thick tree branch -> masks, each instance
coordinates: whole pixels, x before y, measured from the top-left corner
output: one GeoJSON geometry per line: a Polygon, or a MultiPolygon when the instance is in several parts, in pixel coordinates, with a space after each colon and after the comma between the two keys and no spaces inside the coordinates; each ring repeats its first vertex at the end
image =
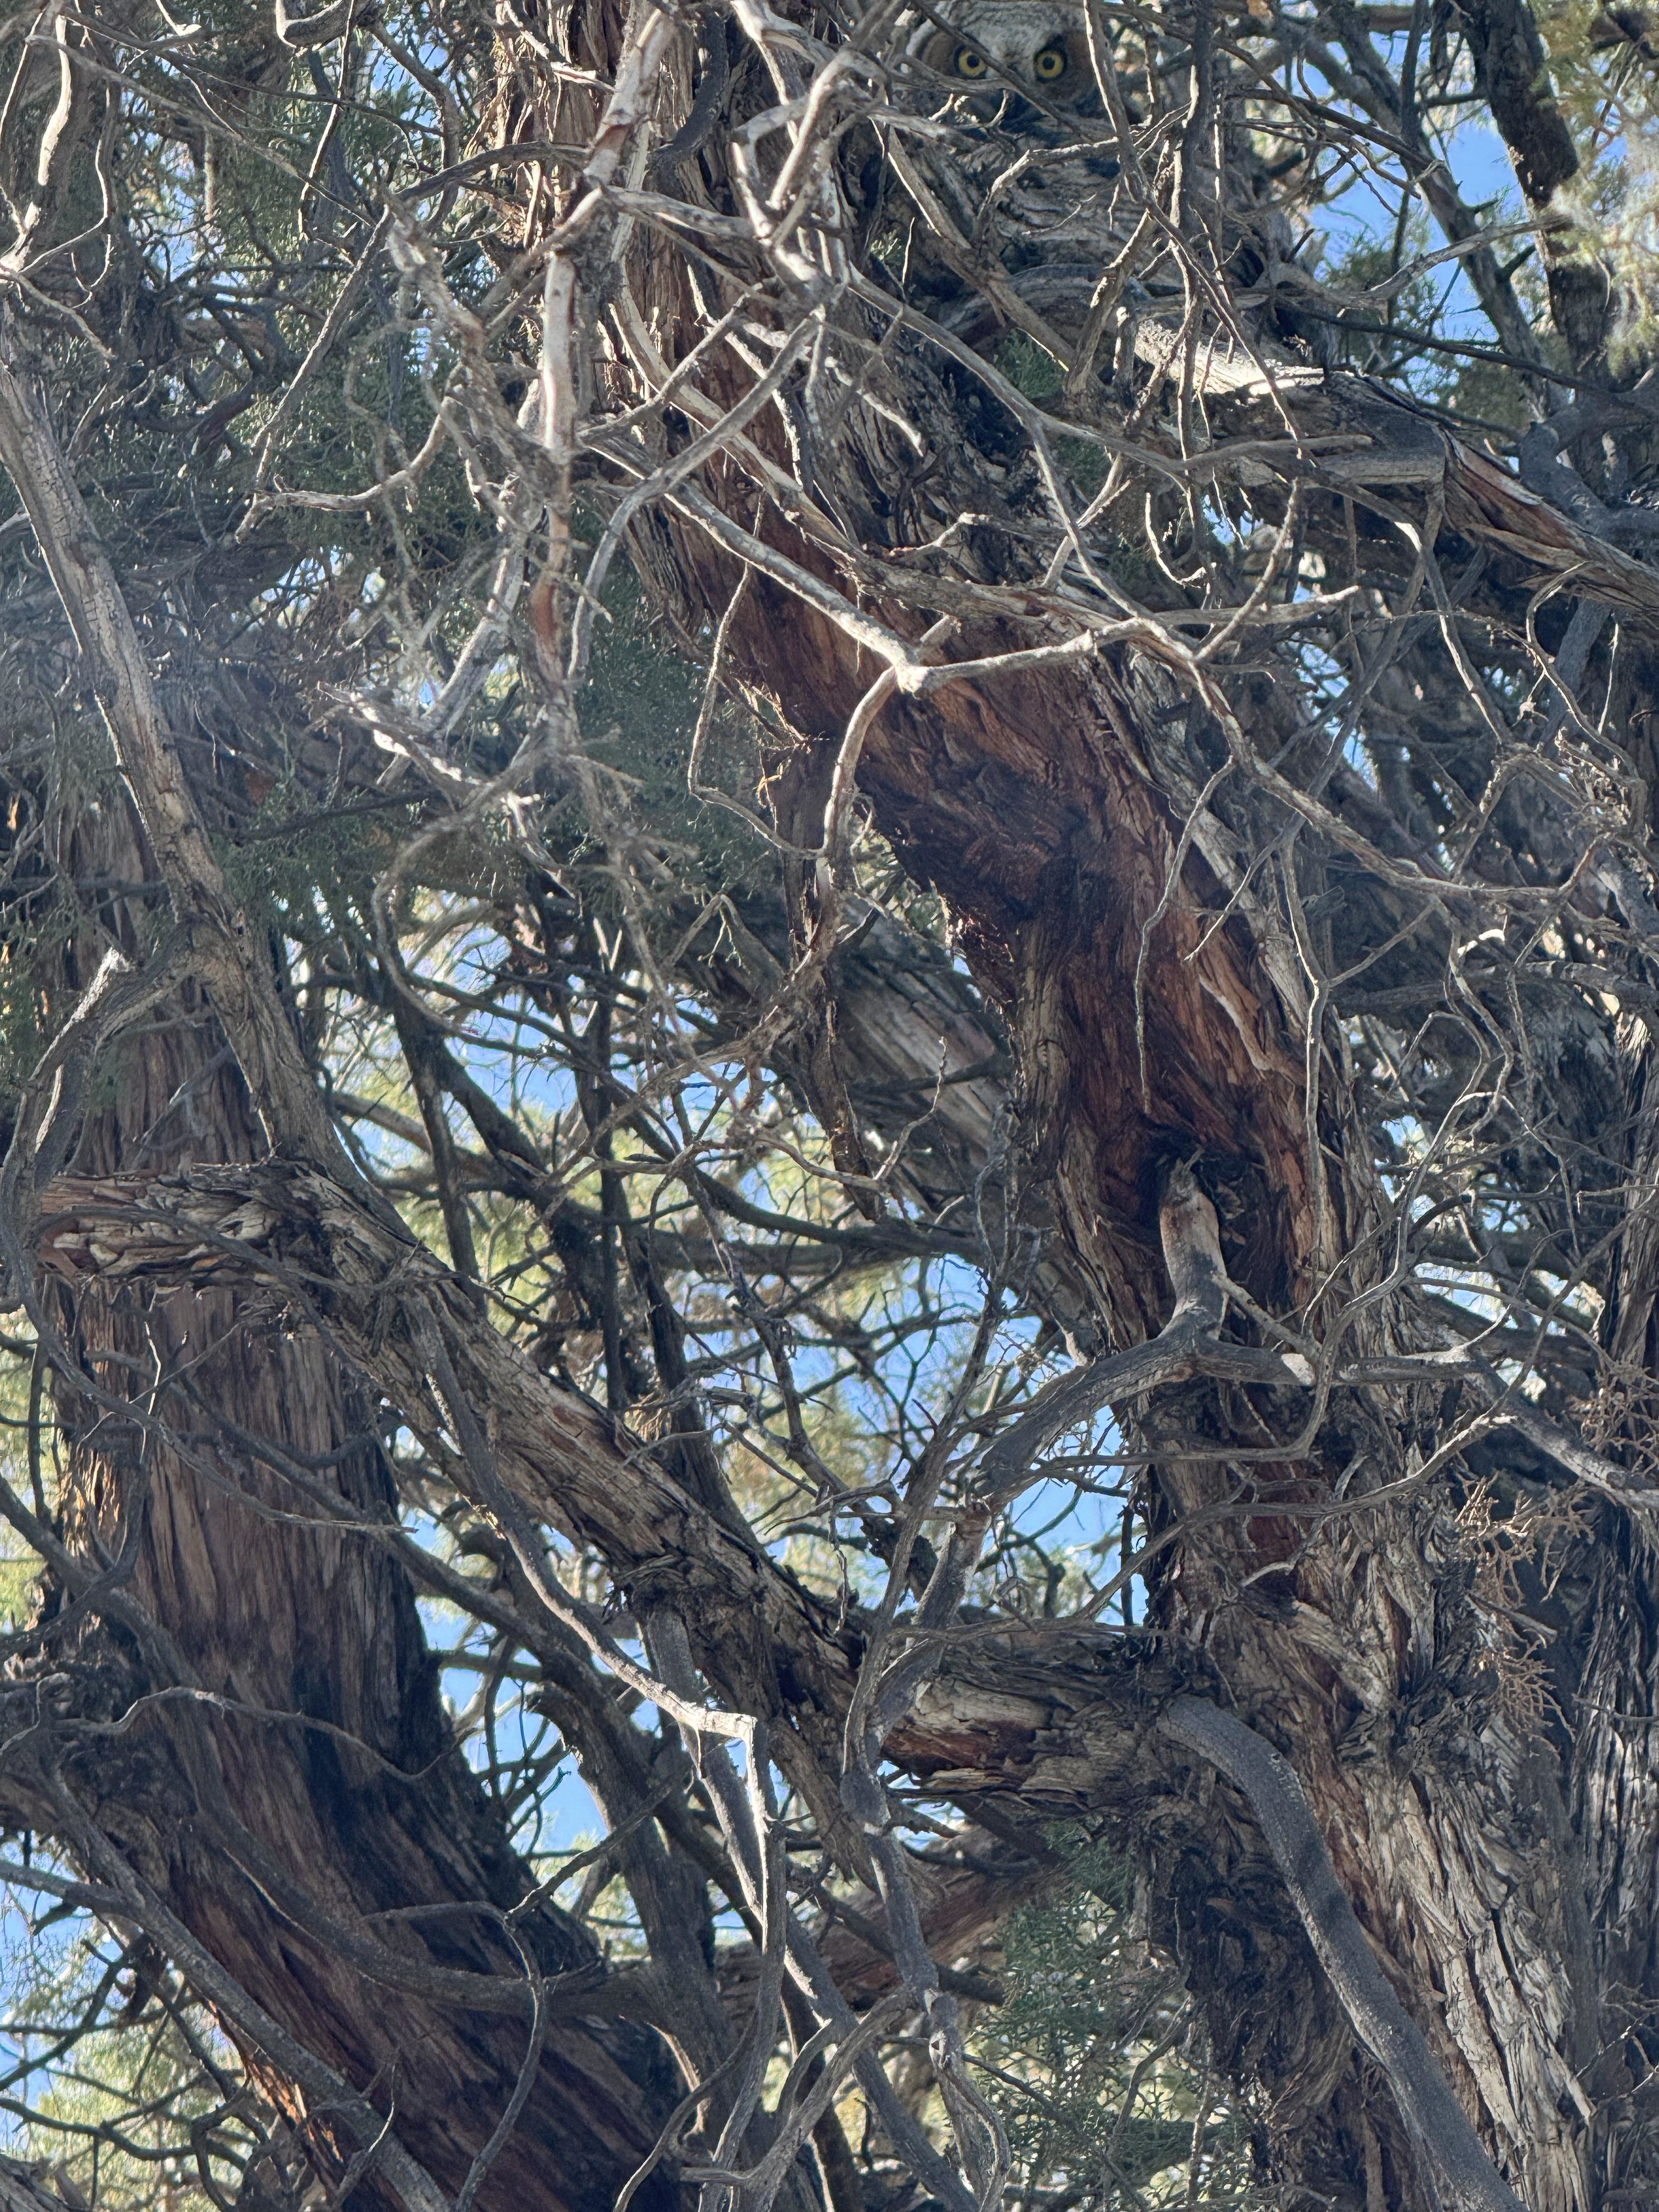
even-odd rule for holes
{"type": "Polygon", "coordinates": [[[264,949],[234,904],[179,759],[144,650],[119,585],[51,422],[38,380],[25,362],[15,320],[9,310],[0,319],[0,459],[15,487],[90,672],[128,791],[179,922],[190,926],[196,966],[210,989],[276,1152],[292,1152],[350,1170],[275,991],[264,949]]]}
{"type": "Polygon", "coordinates": [[[1164,1709],[1158,1720],[1159,1732],[1216,1765],[1247,1796],[1312,1944],[1357,2032],[1383,2071],[1419,2146],[1461,2212],[1525,2212],[1520,2201],[1498,2174],[1415,2022],[1408,2015],[1376,1959],[1335,1871],[1295,1771],[1272,1745],[1234,1717],[1205,1700],[1182,1696],[1164,1709]]]}

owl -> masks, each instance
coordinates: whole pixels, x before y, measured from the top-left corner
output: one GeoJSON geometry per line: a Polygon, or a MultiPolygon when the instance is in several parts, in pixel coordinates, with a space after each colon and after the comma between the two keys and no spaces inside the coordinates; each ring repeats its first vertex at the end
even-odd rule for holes
{"type": "Polygon", "coordinates": [[[1039,125],[1046,117],[1099,112],[1098,96],[1080,13],[1046,0],[964,0],[964,3],[936,11],[949,28],[929,23],[915,48],[919,59],[981,118],[1012,131],[1039,125]]]}
{"type": "MultiPolygon", "coordinates": [[[[953,126],[946,137],[916,143],[909,155],[925,173],[957,233],[1039,313],[1062,331],[1082,328],[1094,289],[1115,247],[1119,167],[1115,142],[1106,126],[1080,6],[1061,0],[933,0],[927,21],[909,36],[918,94],[939,119],[953,126]]],[[[927,275],[927,312],[971,343],[996,343],[1008,317],[961,277],[959,264],[927,275]]]]}

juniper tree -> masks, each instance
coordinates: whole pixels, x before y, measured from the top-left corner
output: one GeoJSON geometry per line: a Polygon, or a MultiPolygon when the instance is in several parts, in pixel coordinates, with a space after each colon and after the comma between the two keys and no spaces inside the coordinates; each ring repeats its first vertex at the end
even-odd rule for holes
{"type": "Polygon", "coordinates": [[[1659,2186],[1654,1137],[1656,577],[1652,20],[1641,10],[1503,0],[1083,0],[1050,10],[1062,67],[1024,74],[988,9],[339,0],[309,16],[54,5],[9,22],[0,398],[6,1289],[12,1617],[0,1726],[11,1893],[15,2197],[586,2211],[1242,2203],[1601,2212],[1659,2186]]]}

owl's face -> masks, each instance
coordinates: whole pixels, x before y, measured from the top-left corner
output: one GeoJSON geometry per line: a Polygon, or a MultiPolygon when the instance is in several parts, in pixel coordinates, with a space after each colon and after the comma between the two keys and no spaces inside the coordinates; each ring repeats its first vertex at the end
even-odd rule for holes
{"type": "Polygon", "coordinates": [[[1095,92],[1094,76],[1080,15],[1042,0],[971,0],[971,3],[946,10],[955,27],[933,31],[921,48],[921,58],[981,115],[988,118],[1012,95],[1031,98],[1038,109],[1070,111],[1089,105],[1095,92]]]}

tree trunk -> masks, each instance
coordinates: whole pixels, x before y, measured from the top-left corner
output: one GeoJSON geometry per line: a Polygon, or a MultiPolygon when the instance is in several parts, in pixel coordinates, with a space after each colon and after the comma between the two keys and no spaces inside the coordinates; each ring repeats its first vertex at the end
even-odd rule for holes
{"type": "MultiPolygon", "coordinates": [[[[502,1922],[537,1887],[504,1823],[453,1746],[407,1567],[392,1547],[398,1497],[386,1470],[374,1403],[316,1334],[296,1334],[259,1285],[150,1288],[82,1278],[59,1316],[98,1395],[59,1384],[59,1416],[70,1443],[65,1535],[80,1557],[121,1559],[132,1595],[177,1656],[185,1696],[106,1627],[82,1626],[68,1649],[89,1713],[135,1716],[118,1749],[71,1761],[73,1789],[191,1936],[265,2010],[368,2097],[443,2191],[455,2192],[505,2110],[531,2044],[528,1970],[592,1988],[606,1978],[597,1942],[549,1903],[520,1917],[516,1943],[502,1922]],[[432,1969],[497,1979],[469,1999],[437,1990],[432,1969]]],[[[479,2203],[605,2212],[647,2154],[678,2092],[669,2051],[647,2024],[612,2016],[597,1992],[574,2019],[555,2007],[526,2105],[483,2181],[479,2203]]],[[[88,1117],[77,1164],[92,1175],[255,1162],[266,1149],[240,1073],[199,992],[185,991],[119,1051],[110,1101],[88,1117]]],[[[150,870],[123,807],[64,824],[64,872],[93,880],[143,882],[150,870]]],[[[259,2081],[327,2172],[351,2165],[352,2137],[227,2019],[259,2081]]],[[[635,2201],[653,2206],[674,2200],[671,2170],[658,2170],[635,2201]]]]}
{"type": "MultiPolygon", "coordinates": [[[[896,562],[872,523],[856,600],[823,537],[769,509],[751,533],[735,469],[728,507],[682,501],[671,525],[641,531],[641,556],[687,634],[720,630],[731,677],[765,699],[796,738],[769,762],[768,791],[780,836],[808,848],[824,837],[832,782],[859,730],[858,787],[911,875],[946,898],[957,940],[1006,1028],[1028,1181],[1042,1185],[1101,1336],[1118,1347],[1150,1339],[1170,1310],[1156,1221],[1170,1169],[1190,1161],[1218,1215],[1227,1274],[1269,1314],[1343,1316],[1344,1357],[1382,1360],[1427,1347],[1389,1290],[1389,1220],[1295,917],[1339,884],[1366,901],[1372,944],[1432,914],[1438,892],[1413,861],[1390,875],[1373,839],[1388,836],[1357,777],[1329,779],[1322,799],[1301,799],[1295,696],[1250,678],[1224,690],[1158,624],[1131,619],[1065,667],[1059,623],[957,619],[948,654],[975,672],[927,682],[921,608],[952,607],[947,572],[882,598],[896,562]],[[1258,883],[1256,866],[1289,821],[1301,831],[1291,911],[1258,883]],[[897,679],[866,641],[871,622],[915,657],[897,679]],[[1048,646],[1048,661],[986,669],[994,657],[1048,646]]],[[[1615,1990],[1648,1988],[1656,1900],[1612,1869],[1652,1863],[1647,1791],[1614,1779],[1632,1741],[1555,1724],[1532,1640],[1466,1594],[1499,1571],[1492,1543],[1419,1474],[1458,1422],[1440,1389],[1400,1385],[1324,1402],[1311,1433],[1307,1393],[1199,1383],[1114,1409],[1127,1437],[1152,1455],[1152,1525],[1192,1524],[1155,1573],[1156,1620],[1293,1759],[1355,1907],[1473,2117],[1535,2212],[1577,2212],[1599,2201],[1623,2090],[1615,1990]]],[[[1207,2000],[1220,2049],[1268,2090],[1286,2175],[1340,2203],[1427,2202],[1424,2162],[1325,2003],[1297,1941],[1243,1968],[1236,1947],[1237,1865],[1212,1834],[1203,1874],[1185,1854],[1161,1855],[1158,1912],[1207,2000]]],[[[1327,483],[1427,488],[1448,569],[1487,547],[1502,556],[1487,596],[1506,605],[1553,572],[1651,627],[1659,585],[1443,433],[1354,381],[1278,363],[1273,387],[1218,342],[1209,368],[1215,434],[1263,434],[1292,406],[1297,434],[1342,447],[1327,483]]],[[[1628,1718],[1653,1711],[1651,1668],[1606,1621],[1655,1613],[1644,1537],[1585,1552],[1605,1589],[1553,1658],[1572,1697],[1628,1718]]],[[[961,387],[915,358],[896,359],[890,389],[935,457],[927,508],[938,523],[994,502],[951,416],[961,387]]],[[[883,422],[866,416],[836,453],[844,513],[878,483],[895,514],[915,492],[883,422]]],[[[702,331],[672,251],[640,243],[636,278],[669,363],[702,331]]],[[[1000,1724],[988,1762],[975,1697],[965,1689],[951,1779],[1006,1763],[1000,1724]]],[[[1019,1719],[1029,1799],[1043,1802],[1042,1725],[1019,1719]]],[[[931,1695],[929,1726],[955,1740],[949,1674],[931,1695]]],[[[822,880],[800,880],[799,942],[818,920],[822,880]]],[[[610,16],[580,16],[596,56],[616,52],[610,16]]],[[[1589,1097],[1561,1103],[1594,1123],[1609,1093],[1605,1067],[1589,1097]]],[[[1333,498],[1310,531],[1336,549],[1342,507],[1333,498]]],[[[790,455],[761,428],[750,434],[781,468],[790,455]]]]}
{"type": "MultiPolygon", "coordinates": [[[[1262,1449],[1302,1428],[1308,1398],[1196,1383],[1163,1396],[1151,1419],[1117,1407],[1125,1432],[1157,1453],[1160,1434],[1213,1438],[1213,1457],[1158,1457],[1155,1528],[1240,1496],[1258,1501],[1250,1515],[1194,1529],[1156,1580],[1158,1626],[1211,1661],[1229,1696],[1292,1758],[1362,1921],[1392,1962],[1398,1986],[1534,2212],[1575,2212],[1596,2201],[1591,2116],[1616,2083],[1583,1937],[1593,1896],[1565,1813],[1567,1742],[1539,1737],[1527,1656],[1474,1615],[1447,1618],[1445,1583],[1480,1572],[1479,1539],[1420,1498],[1310,1522],[1310,1505],[1410,1483],[1421,1401],[1397,1393],[1392,1433],[1373,1413],[1333,1407],[1311,1446],[1277,1462],[1262,1449]],[[1240,1467],[1226,1449],[1243,1432],[1260,1456],[1240,1467]]],[[[907,865],[950,898],[961,943],[1007,1024],[1032,1175],[1052,1189],[1067,1249],[1115,1346],[1144,1340],[1166,1319],[1169,1288],[1156,1245],[1157,1208],[1170,1166],[1192,1158],[1218,1213],[1228,1273],[1272,1313],[1302,1309],[1375,1220],[1343,1130],[1340,1066],[1322,1060],[1317,1129],[1328,1149],[1310,1159],[1304,1042],[1310,1002],[1289,946],[1242,907],[1224,928],[1208,926],[1236,887],[1190,854],[1168,896],[1182,823],[1158,775],[1174,696],[1161,672],[1130,663],[1074,678],[1001,678],[950,690],[928,708],[890,707],[866,741],[860,784],[907,865]]],[[[1266,2086],[1297,2181],[1356,2203],[1380,2163],[1385,2203],[1413,2201],[1426,2184],[1411,2144],[1374,2089],[1299,1941],[1238,1957],[1238,1929],[1269,1925],[1260,1892],[1211,1833],[1201,1872],[1188,1853],[1161,1854],[1158,1913],[1208,2004],[1219,2051],[1266,2086]]],[[[795,606],[786,628],[781,604],[760,586],[729,641],[738,666],[797,725],[838,731],[878,672],[829,626],[795,606]]],[[[1356,1357],[1406,1349],[1379,1304],[1349,1340],[1356,1357]]],[[[1630,1832],[1602,1796],[1595,1832],[1619,1861],[1630,1832]]],[[[1646,1712],[1652,1686],[1623,1674],[1613,1711],[1646,1712]]],[[[1620,1595],[1627,1604],[1646,1579],[1634,1559],[1620,1595]]],[[[1041,1759],[1028,1787],[1043,1802],[1041,1759]]]]}

